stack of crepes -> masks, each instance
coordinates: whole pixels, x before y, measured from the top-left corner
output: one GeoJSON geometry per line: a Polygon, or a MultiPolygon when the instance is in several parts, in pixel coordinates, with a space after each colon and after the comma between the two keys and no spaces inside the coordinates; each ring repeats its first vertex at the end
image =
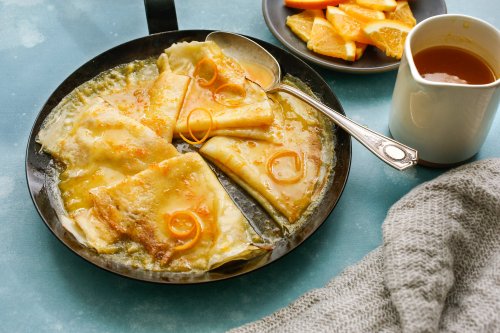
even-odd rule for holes
{"type": "Polygon", "coordinates": [[[258,84],[246,79],[247,73],[237,61],[225,55],[214,42],[185,42],[172,45],[158,58],[156,66],[141,62],[134,62],[106,72],[76,89],[56,107],[45,123],[38,137],[41,147],[63,164],[59,187],[67,215],[62,217],[64,226],[81,242],[103,254],[119,254],[121,260],[130,265],[155,270],[186,271],[207,271],[232,260],[252,258],[262,253],[264,240],[258,236],[224,190],[203,158],[196,152],[181,154],[171,143],[176,136],[199,148],[199,153],[213,162],[261,203],[282,226],[293,229],[322,188],[329,169],[333,149],[324,143],[331,142],[331,133],[324,132],[324,124],[314,110],[292,97],[279,94],[269,97],[258,84]]]}

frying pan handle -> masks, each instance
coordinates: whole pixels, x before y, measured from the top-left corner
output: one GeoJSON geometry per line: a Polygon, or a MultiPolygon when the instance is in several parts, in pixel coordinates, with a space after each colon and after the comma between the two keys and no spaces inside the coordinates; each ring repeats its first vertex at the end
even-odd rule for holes
{"type": "Polygon", "coordinates": [[[178,30],[178,25],[176,13],[174,0],[144,0],[147,22],[148,26],[149,34],[178,30]]]}

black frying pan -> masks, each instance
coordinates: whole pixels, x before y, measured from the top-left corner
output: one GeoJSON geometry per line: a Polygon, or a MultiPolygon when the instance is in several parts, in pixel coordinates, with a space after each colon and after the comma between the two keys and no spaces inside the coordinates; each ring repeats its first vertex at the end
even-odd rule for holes
{"type": "MultiPolygon", "coordinates": [[[[26,154],[26,173],[28,186],[33,202],[45,224],[58,239],[76,254],[99,267],[123,276],[150,282],[180,284],[205,282],[219,280],[240,275],[271,263],[294,249],[310,236],[327,218],[335,206],[341,195],[348,177],[351,158],[351,143],[349,135],[342,130],[332,127],[335,141],[335,165],[326,193],[321,202],[309,217],[307,222],[301,230],[283,238],[272,251],[262,257],[247,261],[232,263],[213,271],[197,274],[185,274],[166,272],[154,272],[136,269],[105,259],[93,250],[81,245],[73,236],[62,227],[58,214],[60,200],[49,185],[53,174],[54,166],[51,156],[42,152],[40,146],[35,140],[44,120],[55,106],[72,90],[102,72],[118,65],[136,60],[159,56],[171,44],[183,41],[203,41],[210,30],[191,30],[177,31],[177,22],[173,0],[145,0],[147,18],[150,35],[117,46],[97,56],[73,72],[51,95],[41,110],[30,133],[26,154]]],[[[266,42],[253,39],[276,57],[282,68],[283,75],[290,74],[303,80],[326,105],[344,113],[338,100],[325,81],[310,67],[300,59],[284,50],[266,42]]],[[[239,207],[246,207],[240,197],[235,200],[239,207]]],[[[247,195],[242,199],[252,201],[247,195]]],[[[255,226],[260,221],[251,221],[255,226]]]]}

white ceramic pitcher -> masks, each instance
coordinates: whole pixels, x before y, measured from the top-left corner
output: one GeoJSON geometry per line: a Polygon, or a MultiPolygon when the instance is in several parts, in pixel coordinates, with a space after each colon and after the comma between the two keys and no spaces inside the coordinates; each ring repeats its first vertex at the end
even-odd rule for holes
{"type": "Polygon", "coordinates": [[[399,69],[393,96],[389,122],[389,129],[395,139],[418,150],[422,164],[437,165],[450,165],[469,159],[477,153],[485,140],[492,123],[499,104],[500,80],[500,31],[493,26],[479,19],[468,16],[447,14],[432,17],[420,22],[407,36],[404,53],[399,69]],[[435,46],[452,46],[468,50],[484,59],[494,72],[496,81],[488,84],[478,85],[434,82],[421,78],[412,57],[421,50],[435,46]]]}

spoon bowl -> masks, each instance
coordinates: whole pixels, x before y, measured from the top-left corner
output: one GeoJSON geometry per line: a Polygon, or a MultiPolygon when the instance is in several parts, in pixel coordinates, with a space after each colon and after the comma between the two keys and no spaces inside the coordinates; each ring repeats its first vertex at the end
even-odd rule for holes
{"type": "Polygon", "coordinates": [[[348,133],[378,157],[391,166],[401,171],[413,166],[418,162],[418,154],[416,150],[378,133],[371,130],[353,121],[294,87],[281,83],[281,70],[278,61],[268,52],[258,44],[251,40],[243,36],[231,33],[219,31],[211,32],[206,38],[206,41],[213,41],[229,56],[241,61],[261,66],[267,69],[273,78],[270,83],[262,87],[265,91],[270,93],[277,92],[286,92],[298,98],[307,103],[330,118],[336,124],[348,133]]]}

